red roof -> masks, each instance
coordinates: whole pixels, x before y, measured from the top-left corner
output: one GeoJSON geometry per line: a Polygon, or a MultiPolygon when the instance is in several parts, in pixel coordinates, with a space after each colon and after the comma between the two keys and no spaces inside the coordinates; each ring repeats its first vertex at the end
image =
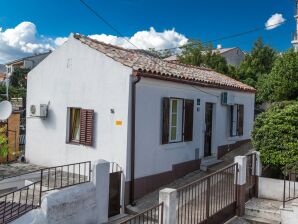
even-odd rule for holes
{"type": "Polygon", "coordinates": [[[101,42],[79,34],[74,34],[74,38],[94,49],[102,53],[120,63],[133,69],[137,75],[140,75],[153,78],[178,82],[187,84],[207,87],[242,91],[251,92],[255,92],[254,88],[215,71],[214,70],[205,68],[167,61],[157,58],[149,54],[142,50],[127,49],[101,42]]]}

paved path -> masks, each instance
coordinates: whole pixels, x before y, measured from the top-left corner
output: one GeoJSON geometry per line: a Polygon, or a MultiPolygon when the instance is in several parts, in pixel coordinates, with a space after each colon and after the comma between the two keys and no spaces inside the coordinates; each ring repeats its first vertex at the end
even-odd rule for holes
{"type": "Polygon", "coordinates": [[[132,207],[133,206],[128,206],[128,209],[134,212],[138,213],[143,211],[153,206],[158,204],[159,196],[159,190],[163,189],[164,188],[172,188],[176,189],[194,181],[195,181],[205,176],[230,164],[234,162],[234,157],[238,155],[243,155],[247,154],[251,149],[252,151],[252,147],[250,143],[244,143],[237,148],[227,154],[220,159],[224,161],[222,162],[213,166],[206,172],[199,170],[197,170],[183,177],[178,179],[171,183],[167,185],[163,186],[157,190],[146,195],[140,199],[139,198],[136,202],[136,206],[132,207]]]}
{"type": "Polygon", "coordinates": [[[40,166],[32,164],[27,163],[13,162],[15,163],[4,164],[0,164],[0,180],[11,176],[16,176],[31,172],[44,168],[43,166],[40,166]]]}

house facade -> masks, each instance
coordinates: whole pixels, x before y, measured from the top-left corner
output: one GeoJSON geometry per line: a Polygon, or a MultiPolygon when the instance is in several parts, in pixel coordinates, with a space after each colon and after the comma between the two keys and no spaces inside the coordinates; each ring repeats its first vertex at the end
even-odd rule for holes
{"type": "Polygon", "coordinates": [[[15,68],[19,68],[32,69],[36,66],[43,60],[52,52],[50,50],[49,52],[38,54],[22,58],[12,61],[9,62],[5,64],[6,70],[8,76],[9,78],[12,74],[15,68]]]}
{"type": "Polygon", "coordinates": [[[27,87],[27,108],[26,159],[31,163],[48,166],[100,159],[118,163],[124,169],[127,197],[130,193],[130,202],[155,189],[160,186],[199,168],[202,160],[212,157],[217,158],[232,149],[236,145],[249,140],[254,118],[254,109],[255,89],[212,70],[174,63],[160,60],[140,51],[126,49],[102,43],[81,35],[76,34],[70,36],[69,40],[56,50],[29,73],[27,87]],[[31,116],[32,109],[41,104],[48,104],[48,112],[46,117],[31,116]]]}

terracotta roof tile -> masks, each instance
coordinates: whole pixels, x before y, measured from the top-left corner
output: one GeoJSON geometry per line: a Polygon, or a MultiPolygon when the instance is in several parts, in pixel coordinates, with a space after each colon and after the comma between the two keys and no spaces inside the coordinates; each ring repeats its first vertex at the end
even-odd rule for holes
{"type": "Polygon", "coordinates": [[[162,60],[155,57],[141,50],[126,49],[116,46],[108,44],[103,43],[82,35],[78,34],[74,34],[74,38],[78,40],[92,48],[97,50],[103,53],[126,66],[130,67],[134,70],[144,73],[146,73],[148,77],[150,74],[155,78],[159,78],[164,79],[169,78],[173,80],[184,82],[196,85],[194,84],[210,87],[244,91],[251,92],[255,92],[254,88],[233,79],[227,76],[214,71],[210,69],[178,63],[162,60]]]}

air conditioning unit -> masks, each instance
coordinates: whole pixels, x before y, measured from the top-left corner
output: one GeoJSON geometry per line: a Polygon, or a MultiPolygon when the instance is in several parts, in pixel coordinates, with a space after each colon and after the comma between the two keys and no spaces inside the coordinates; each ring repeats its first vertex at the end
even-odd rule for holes
{"type": "Polygon", "coordinates": [[[30,105],[30,116],[33,117],[40,117],[44,118],[47,117],[48,111],[48,105],[46,104],[41,104],[37,105],[30,105]]]}
{"type": "Polygon", "coordinates": [[[234,103],[234,95],[230,93],[226,92],[222,92],[221,95],[221,104],[224,105],[233,105],[234,103]]]}

